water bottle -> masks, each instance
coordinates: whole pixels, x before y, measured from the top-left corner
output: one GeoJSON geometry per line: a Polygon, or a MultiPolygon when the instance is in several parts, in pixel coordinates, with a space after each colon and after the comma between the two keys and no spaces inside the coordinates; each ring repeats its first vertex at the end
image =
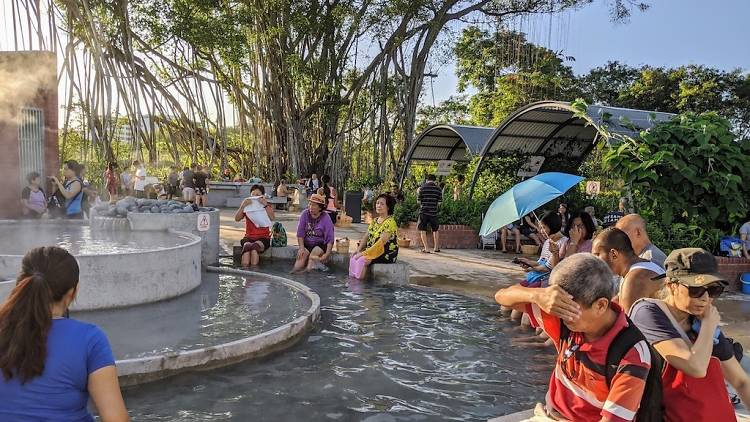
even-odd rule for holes
{"type": "MultiPolygon", "coordinates": [[[[693,322],[691,327],[694,332],[698,333],[700,332],[701,324],[701,320],[697,318],[694,318],[693,322]]],[[[716,345],[719,343],[719,336],[721,332],[719,327],[717,327],[713,335],[713,344],[716,345]]]]}

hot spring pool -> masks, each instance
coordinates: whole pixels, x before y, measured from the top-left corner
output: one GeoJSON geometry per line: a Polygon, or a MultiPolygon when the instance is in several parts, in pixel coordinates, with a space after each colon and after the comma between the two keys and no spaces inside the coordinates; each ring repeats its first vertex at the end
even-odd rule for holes
{"type": "MultiPolygon", "coordinates": [[[[64,248],[77,257],[80,273],[79,294],[71,307],[75,310],[91,310],[123,307],[159,301],[183,295],[199,286],[201,282],[201,238],[192,234],[172,231],[150,232],[113,231],[96,232],[78,222],[63,220],[22,220],[18,221],[0,221],[0,279],[10,280],[15,279],[20,269],[23,255],[34,247],[56,245],[64,248]]],[[[0,300],[4,299],[14,286],[14,282],[0,283],[0,300]]]]}
{"type": "Polygon", "coordinates": [[[189,243],[192,239],[188,236],[165,232],[137,232],[125,231],[93,232],[89,226],[75,224],[65,225],[63,220],[58,224],[34,224],[29,219],[21,224],[7,225],[0,225],[0,255],[23,255],[34,247],[56,245],[62,247],[75,256],[88,255],[121,254],[139,252],[146,250],[161,250],[180,246],[189,243]]]}
{"type": "MultiPolygon", "coordinates": [[[[260,361],[251,361],[220,369],[183,374],[162,381],[124,389],[125,399],[134,421],[210,421],[225,420],[248,421],[400,421],[470,420],[476,421],[529,408],[543,399],[554,357],[548,349],[512,347],[512,339],[530,335],[498,315],[497,306],[450,294],[435,294],[412,289],[380,287],[356,281],[348,282],[344,275],[318,273],[291,277],[316,291],[321,299],[321,321],[317,329],[291,349],[260,361]]],[[[262,270],[287,277],[288,265],[275,264],[262,270]]]]}

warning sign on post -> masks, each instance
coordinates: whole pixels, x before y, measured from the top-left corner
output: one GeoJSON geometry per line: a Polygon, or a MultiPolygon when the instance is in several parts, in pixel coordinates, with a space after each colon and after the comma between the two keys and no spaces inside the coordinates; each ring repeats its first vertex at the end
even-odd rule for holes
{"type": "Polygon", "coordinates": [[[597,196],[600,192],[600,182],[598,181],[588,181],[586,184],[586,192],[588,196],[597,196]]]}
{"type": "Polygon", "coordinates": [[[437,171],[435,172],[436,176],[449,176],[455,163],[455,161],[449,160],[440,160],[438,163],[437,171]]]}
{"type": "Polygon", "coordinates": [[[197,226],[197,230],[201,232],[209,231],[210,227],[210,215],[207,213],[200,213],[199,215],[198,213],[197,226]]]}

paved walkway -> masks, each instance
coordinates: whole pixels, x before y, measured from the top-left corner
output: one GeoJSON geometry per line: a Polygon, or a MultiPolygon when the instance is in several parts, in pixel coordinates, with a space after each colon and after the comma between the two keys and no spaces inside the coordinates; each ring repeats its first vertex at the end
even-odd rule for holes
{"type": "MultiPolygon", "coordinates": [[[[463,250],[444,250],[438,254],[421,254],[413,243],[410,249],[400,249],[399,260],[410,265],[411,275],[410,279],[411,283],[427,288],[432,288],[492,301],[495,293],[498,289],[519,282],[523,277],[523,271],[510,261],[518,255],[506,254],[492,250],[467,249],[463,250]]],[[[724,333],[742,343],[746,351],[750,351],[750,295],[734,292],[723,295],[717,303],[722,316],[724,333]]],[[[244,222],[234,222],[234,210],[223,209],[221,213],[221,238],[226,246],[237,244],[244,234],[244,222]]],[[[296,245],[296,227],[300,213],[277,211],[277,221],[281,221],[287,232],[289,245],[296,245]]],[[[366,224],[354,224],[349,228],[336,228],[336,238],[350,238],[350,250],[355,250],[357,240],[361,239],[367,228],[366,224]]]]}

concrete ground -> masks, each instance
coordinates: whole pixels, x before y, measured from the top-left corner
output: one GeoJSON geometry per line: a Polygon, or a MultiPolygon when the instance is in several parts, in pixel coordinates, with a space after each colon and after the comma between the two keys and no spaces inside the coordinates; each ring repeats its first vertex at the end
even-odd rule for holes
{"type": "MultiPolygon", "coordinates": [[[[411,248],[400,248],[399,260],[410,265],[411,273],[410,282],[423,288],[441,290],[478,298],[484,300],[493,301],[494,293],[499,289],[519,282],[523,277],[523,271],[510,261],[518,255],[506,254],[492,250],[467,249],[463,250],[444,250],[438,254],[421,254],[413,239],[411,248]]],[[[721,313],[723,324],[722,329],[726,335],[735,339],[743,345],[746,351],[750,351],[750,295],[734,292],[724,294],[716,303],[721,313]]],[[[244,233],[244,223],[233,221],[235,210],[223,209],[221,213],[221,238],[224,245],[230,250],[232,245],[238,244],[244,233]]],[[[297,212],[276,211],[277,220],[283,224],[287,232],[289,245],[296,245],[296,228],[299,216],[297,212]]],[[[357,241],[366,233],[367,224],[353,224],[350,228],[336,228],[336,238],[350,238],[350,250],[355,250],[357,241]]]]}

